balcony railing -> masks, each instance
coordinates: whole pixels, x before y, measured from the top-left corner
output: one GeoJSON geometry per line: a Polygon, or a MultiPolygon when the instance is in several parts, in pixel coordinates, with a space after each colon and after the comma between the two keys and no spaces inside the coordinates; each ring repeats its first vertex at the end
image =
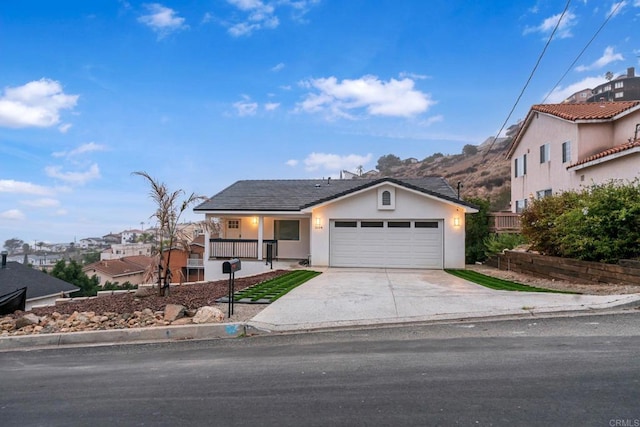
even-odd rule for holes
{"type": "Polygon", "coordinates": [[[203,259],[195,258],[189,258],[187,261],[187,268],[204,268],[204,263],[203,259]]]}
{"type": "Polygon", "coordinates": [[[516,213],[508,212],[496,212],[488,214],[489,222],[489,228],[490,232],[495,233],[519,233],[521,230],[520,214],[516,213]]]}
{"type": "MultiPolygon", "coordinates": [[[[242,239],[222,239],[216,238],[214,239],[210,239],[210,258],[233,258],[258,259],[258,240],[242,239]]],[[[267,252],[266,247],[268,243],[273,245],[273,256],[277,258],[277,240],[263,240],[263,251],[262,249],[263,258],[266,258],[267,252]]]]}

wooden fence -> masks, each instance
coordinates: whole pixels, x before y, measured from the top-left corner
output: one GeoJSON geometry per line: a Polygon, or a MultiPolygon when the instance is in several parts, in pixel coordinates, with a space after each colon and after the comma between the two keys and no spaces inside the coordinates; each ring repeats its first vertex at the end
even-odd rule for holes
{"type": "Polygon", "coordinates": [[[640,285],[640,264],[636,261],[628,261],[617,264],[610,264],[547,256],[525,252],[506,251],[490,259],[486,264],[497,268],[531,275],[543,278],[585,283],[608,283],[640,285]]]}

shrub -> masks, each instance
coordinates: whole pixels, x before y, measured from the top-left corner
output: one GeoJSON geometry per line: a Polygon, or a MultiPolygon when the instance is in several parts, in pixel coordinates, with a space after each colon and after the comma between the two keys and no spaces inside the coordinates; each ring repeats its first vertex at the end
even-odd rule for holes
{"type": "Polygon", "coordinates": [[[616,262],[620,259],[640,257],[640,181],[636,180],[631,183],[625,184],[615,181],[590,187],[579,192],[570,191],[536,200],[522,213],[522,234],[532,243],[532,249],[537,250],[544,254],[591,261],[616,262]]]}
{"type": "Polygon", "coordinates": [[[465,262],[468,264],[486,260],[484,240],[489,236],[489,223],[488,219],[489,205],[489,199],[473,198],[466,201],[473,204],[479,209],[478,213],[467,215],[465,221],[465,262]]]}
{"type": "Polygon", "coordinates": [[[488,258],[503,251],[512,249],[526,242],[524,238],[521,234],[509,233],[504,233],[500,234],[494,234],[484,239],[485,255],[488,258]]]}

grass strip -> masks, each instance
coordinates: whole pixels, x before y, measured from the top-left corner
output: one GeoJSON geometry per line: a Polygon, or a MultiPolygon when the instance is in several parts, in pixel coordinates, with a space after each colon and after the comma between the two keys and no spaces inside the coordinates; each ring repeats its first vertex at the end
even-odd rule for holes
{"type": "Polygon", "coordinates": [[[515,282],[492,277],[470,270],[444,270],[448,273],[468,281],[496,290],[527,292],[559,293],[564,294],[578,294],[577,292],[561,291],[535,287],[515,282]]]}
{"type": "Polygon", "coordinates": [[[296,270],[278,277],[260,283],[237,292],[234,295],[234,301],[238,301],[245,298],[253,301],[257,301],[261,299],[267,299],[272,302],[289,292],[296,287],[316,276],[322,273],[310,270],[296,270]]]}

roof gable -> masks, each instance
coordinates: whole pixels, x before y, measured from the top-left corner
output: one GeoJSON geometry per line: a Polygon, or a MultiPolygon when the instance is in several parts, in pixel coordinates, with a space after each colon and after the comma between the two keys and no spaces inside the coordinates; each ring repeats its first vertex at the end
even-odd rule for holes
{"type": "Polygon", "coordinates": [[[299,212],[304,209],[349,195],[385,182],[392,183],[428,195],[466,206],[473,207],[458,199],[454,190],[442,177],[426,177],[414,179],[381,178],[377,179],[321,180],[252,180],[238,181],[220,192],[195,208],[195,212],[220,211],[254,212],[258,211],[299,212]]]}
{"type": "Polygon", "coordinates": [[[586,121],[591,122],[610,122],[635,111],[640,110],[640,101],[619,101],[617,102],[591,103],[561,104],[543,104],[533,105],[526,117],[523,125],[514,138],[506,153],[506,157],[510,159],[536,114],[541,113],[555,117],[559,119],[577,123],[586,121]]]}

